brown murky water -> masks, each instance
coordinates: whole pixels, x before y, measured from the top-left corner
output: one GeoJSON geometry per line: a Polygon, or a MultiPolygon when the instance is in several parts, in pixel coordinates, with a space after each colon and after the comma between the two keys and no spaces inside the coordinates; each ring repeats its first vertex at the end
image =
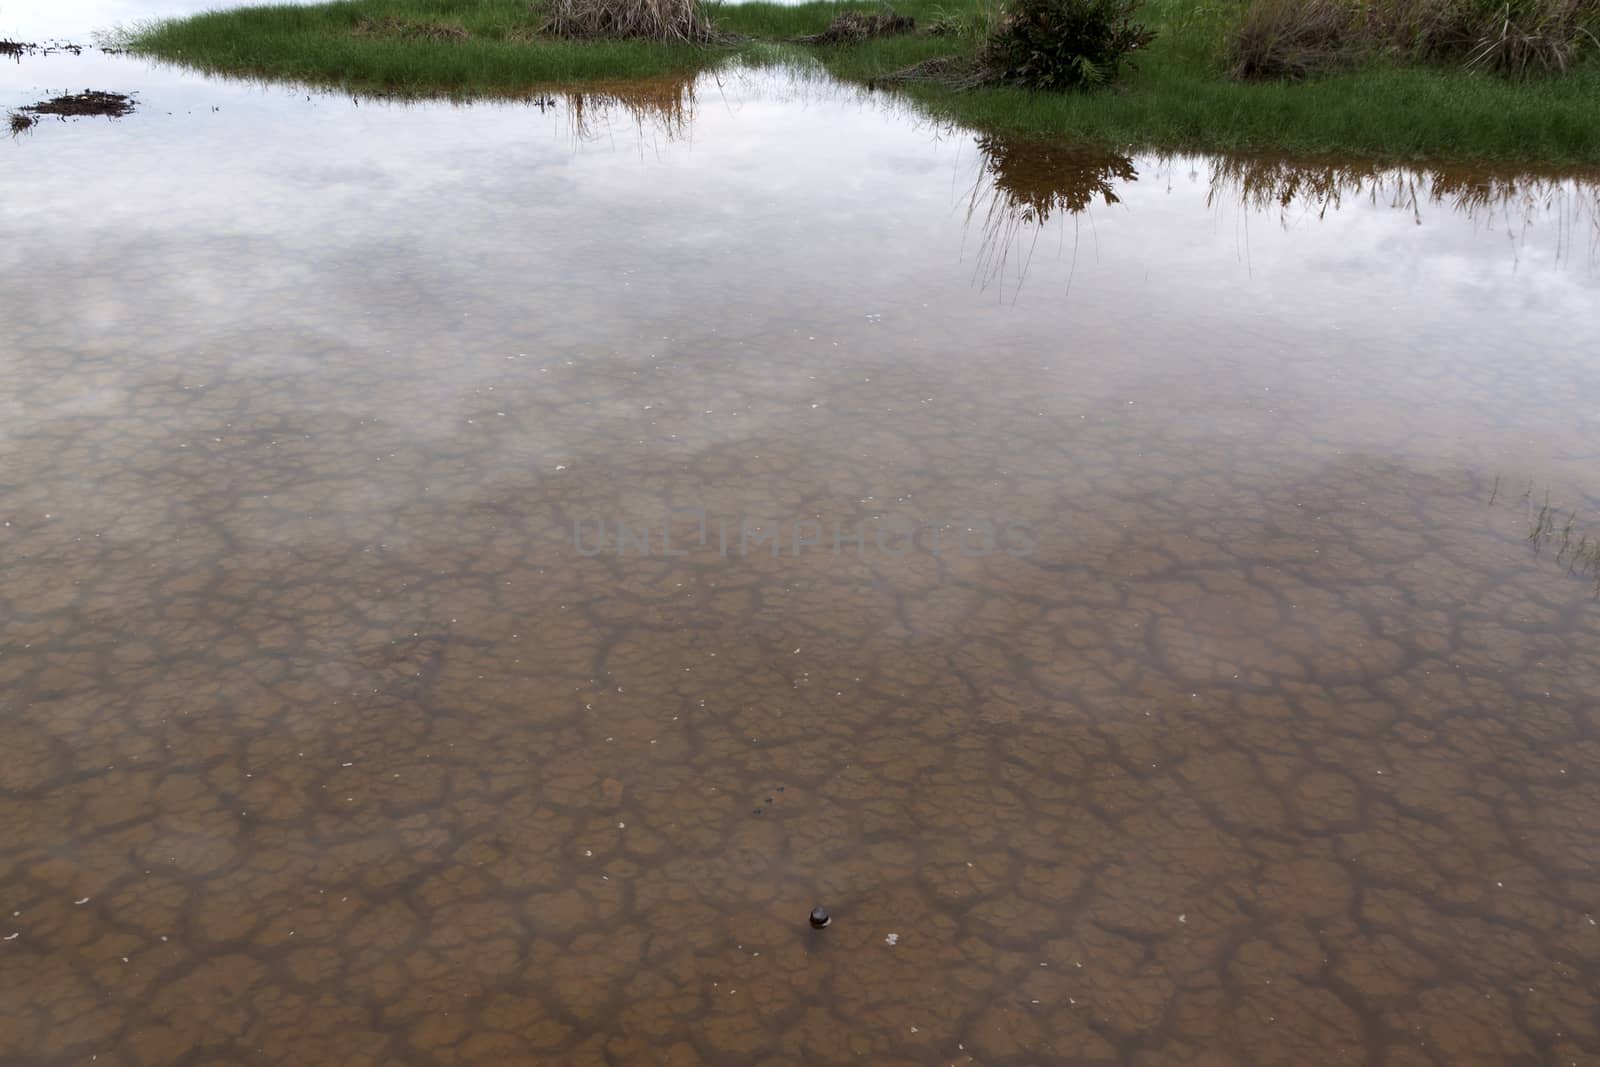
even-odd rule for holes
{"type": "Polygon", "coordinates": [[[1600,1063],[1600,608],[1592,573],[1527,534],[1544,504],[1573,513],[1571,543],[1600,499],[1600,262],[1592,181],[1050,152],[931,126],[885,100],[769,73],[540,106],[401,107],[208,81],[87,54],[0,67],[12,106],[81,85],[141,94],[131,118],[46,124],[0,149],[0,562],[0,1062],[22,1064],[764,1064],[1496,1065],[1600,1063]]]}

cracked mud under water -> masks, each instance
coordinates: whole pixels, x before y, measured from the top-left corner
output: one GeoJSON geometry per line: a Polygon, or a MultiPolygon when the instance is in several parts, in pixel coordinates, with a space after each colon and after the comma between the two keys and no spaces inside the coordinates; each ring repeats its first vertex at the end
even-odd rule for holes
{"type": "Polygon", "coordinates": [[[1599,609],[1594,582],[1528,542],[1530,517],[1547,499],[1580,515],[1600,497],[1596,189],[1588,179],[1051,153],[933,126],[886,100],[768,72],[544,106],[406,107],[213,81],[85,53],[0,68],[9,97],[89,83],[141,94],[134,117],[44,126],[0,150],[0,368],[0,1062],[24,1064],[765,1064],[1493,1065],[1600,1063],[1599,609]],[[779,536],[744,553],[698,542],[695,512],[779,536]],[[965,555],[953,539],[986,521],[1014,523],[1032,543],[965,555]],[[650,556],[592,539],[617,523],[653,531],[650,556]],[[916,547],[874,541],[889,522],[929,523],[916,547]]]}

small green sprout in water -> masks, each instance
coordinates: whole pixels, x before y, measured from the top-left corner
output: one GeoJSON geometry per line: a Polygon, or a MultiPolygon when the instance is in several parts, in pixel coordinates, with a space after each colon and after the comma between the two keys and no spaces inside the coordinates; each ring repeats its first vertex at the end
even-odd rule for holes
{"type": "Polygon", "coordinates": [[[1596,595],[1600,597],[1600,540],[1580,532],[1579,513],[1552,507],[1547,494],[1543,504],[1534,515],[1527,538],[1537,554],[1554,546],[1556,563],[1566,566],[1569,573],[1591,579],[1595,584],[1596,595]]]}

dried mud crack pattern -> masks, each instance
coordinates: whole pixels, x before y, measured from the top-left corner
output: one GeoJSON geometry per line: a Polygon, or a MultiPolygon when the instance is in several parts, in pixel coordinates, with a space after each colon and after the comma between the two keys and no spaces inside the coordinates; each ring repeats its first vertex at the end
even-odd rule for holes
{"type": "MultiPolygon", "coordinates": [[[[434,310],[403,273],[365,283],[373,325],[323,330],[340,309],[299,283],[293,314],[233,305],[227,331],[192,344],[170,339],[186,308],[160,292],[124,305],[113,336],[42,300],[9,338],[18,371],[0,444],[0,937],[0,1061],[33,1064],[785,1064],[1486,1065],[1596,1062],[1599,619],[1589,588],[1530,554],[1469,475],[1430,464],[1426,429],[1388,450],[1348,448],[1394,414],[1321,411],[1303,382],[1285,384],[1277,418],[1214,423],[1099,404],[1117,370],[1085,358],[1070,390],[1046,388],[1028,335],[973,364],[924,335],[888,352],[839,324],[849,371],[788,325],[667,334],[665,311],[643,295],[624,338],[560,318],[513,330],[491,305],[465,325],[434,310]],[[600,515],[656,523],[671,508],[860,525],[884,516],[1010,515],[1036,534],[1032,556],[940,554],[580,555],[571,525],[600,515]],[[820,900],[835,918],[820,934],[805,919],[820,900]]],[[[1181,383],[1194,411],[1241,410],[1233,384],[1209,375],[1181,383]]]]}

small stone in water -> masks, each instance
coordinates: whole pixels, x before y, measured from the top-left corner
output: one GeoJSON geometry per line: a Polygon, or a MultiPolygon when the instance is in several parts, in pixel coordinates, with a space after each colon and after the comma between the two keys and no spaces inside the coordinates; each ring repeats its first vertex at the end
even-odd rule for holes
{"type": "Polygon", "coordinates": [[[813,908],[810,914],[810,923],[813,928],[820,929],[827,927],[831,924],[831,916],[826,908],[818,906],[813,908]]]}

